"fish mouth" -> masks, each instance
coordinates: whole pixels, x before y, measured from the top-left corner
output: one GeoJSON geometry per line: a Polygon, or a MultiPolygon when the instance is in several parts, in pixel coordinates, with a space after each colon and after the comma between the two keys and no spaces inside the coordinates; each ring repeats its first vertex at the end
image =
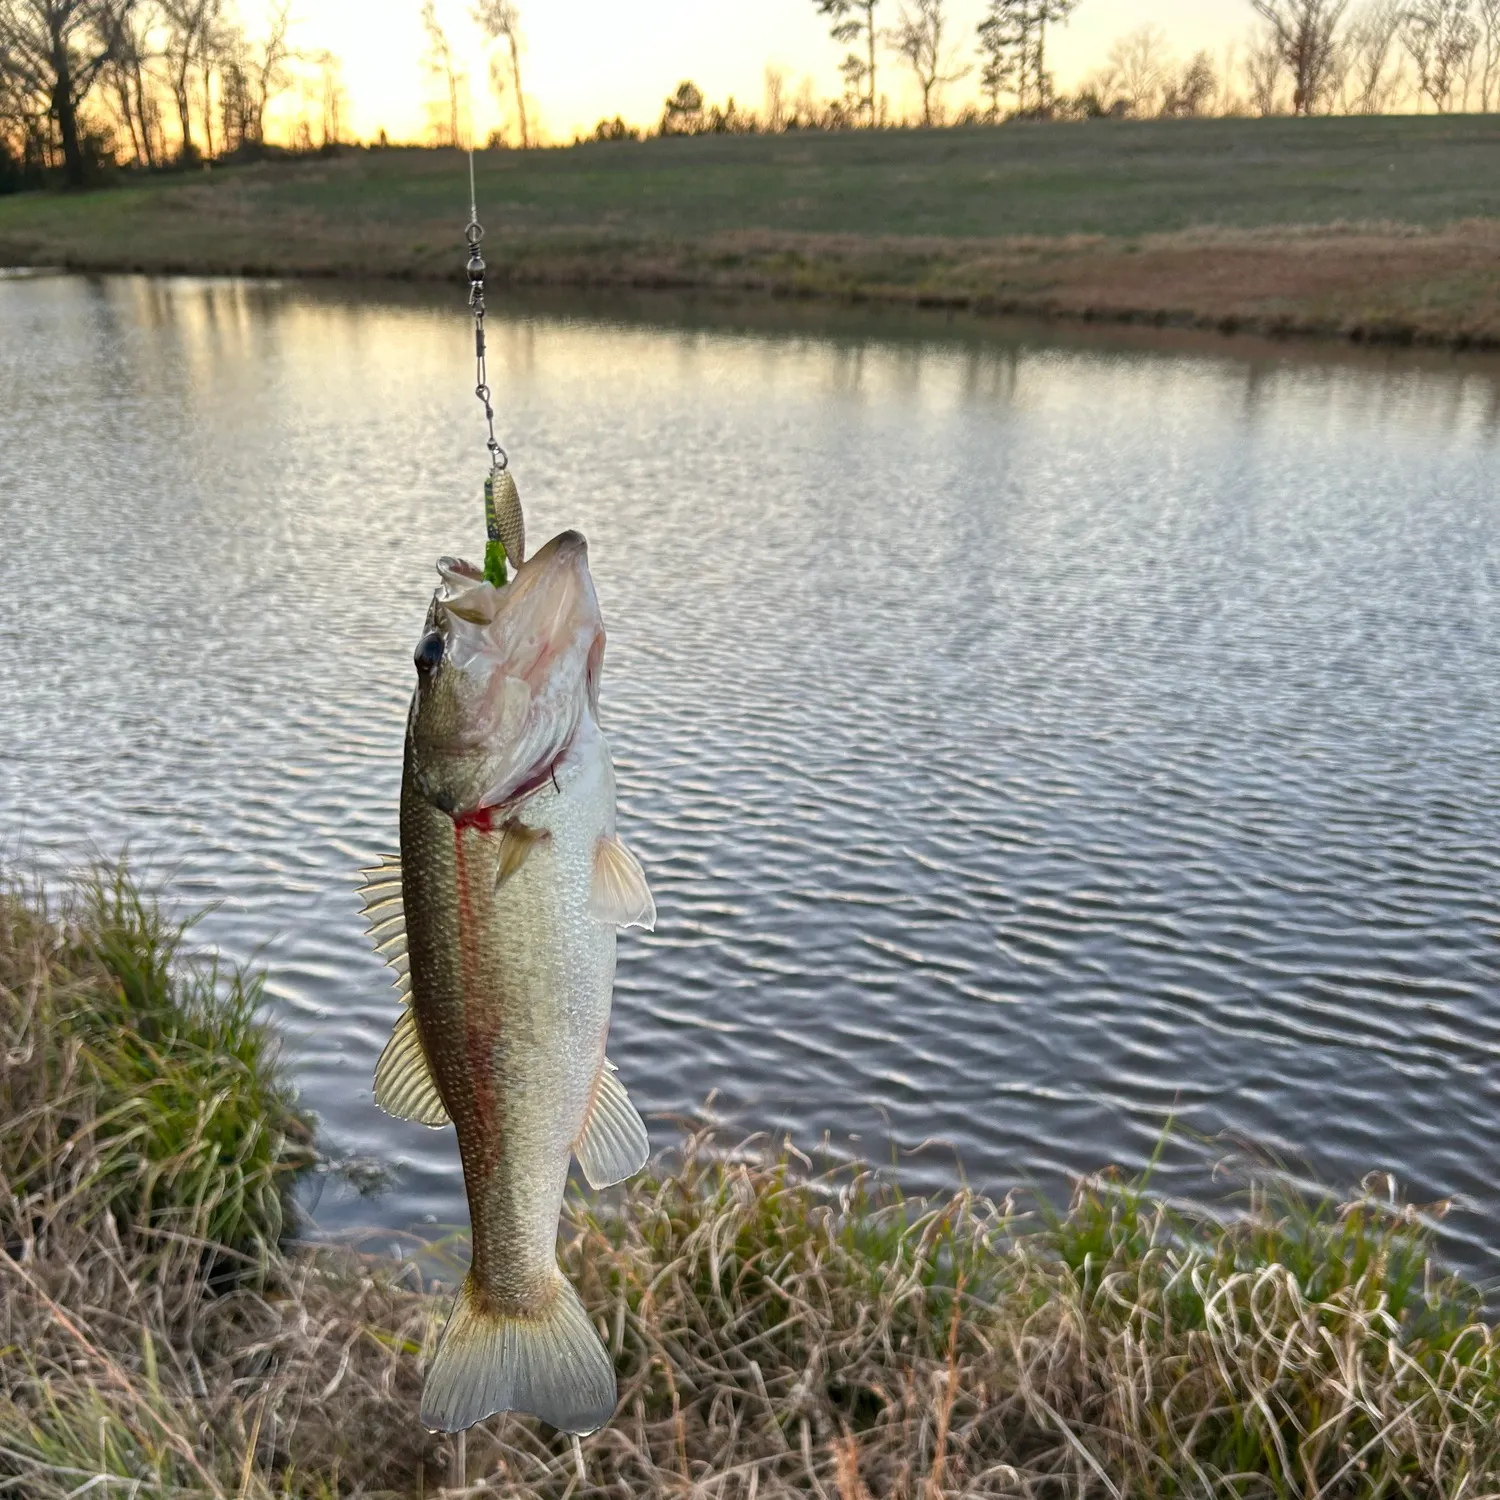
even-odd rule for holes
{"type": "Polygon", "coordinates": [[[544,559],[549,555],[556,555],[566,559],[579,555],[587,557],[588,545],[586,539],[582,533],[574,529],[568,529],[556,535],[533,557],[532,561],[544,559]]]}
{"type": "Polygon", "coordinates": [[[422,642],[417,651],[418,684],[410,730],[425,800],[462,826],[481,825],[552,783],[557,787],[560,765],[572,750],[587,714],[597,711],[605,634],[587,564],[587,542],[579,531],[560,532],[521,566],[507,584],[497,587],[486,582],[472,564],[445,557],[439,565],[443,582],[429,612],[429,635],[442,638],[440,659],[429,664],[422,642]]]}
{"type": "Polygon", "coordinates": [[[508,599],[534,585],[540,578],[558,565],[572,565],[587,570],[588,543],[582,532],[570,529],[560,533],[523,563],[517,564],[515,577],[507,584],[497,586],[488,582],[482,568],[464,559],[448,556],[438,559],[438,570],[441,580],[437,601],[448,615],[465,622],[483,627],[491,625],[508,599]]]}

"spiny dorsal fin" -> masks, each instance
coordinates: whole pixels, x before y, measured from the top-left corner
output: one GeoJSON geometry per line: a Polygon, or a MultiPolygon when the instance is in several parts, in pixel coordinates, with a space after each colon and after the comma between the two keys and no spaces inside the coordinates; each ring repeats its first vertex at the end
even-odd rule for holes
{"type": "Polygon", "coordinates": [[[586,1179],[594,1189],[607,1187],[631,1177],[644,1166],[649,1156],[649,1140],[645,1125],[631,1101],[612,1064],[606,1058],[596,1084],[594,1100],[573,1150],[586,1179]]]}
{"type": "Polygon", "coordinates": [[[378,1062],[374,1077],[375,1104],[390,1115],[436,1128],[450,1123],[450,1118],[442,1101],[423,1050],[414,1011],[406,1009],[397,1022],[393,1034],[378,1062]]]}
{"type": "Polygon", "coordinates": [[[402,891],[402,868],[399,856],[387,855],[375,866],[361,872],[367,877],[359,890],[363,900],[362,908],[369,921],[366,931],[373,938],[376,951],[397,975],[397,985],[405,1002],[409,995],[409,966],[402,891]]]}
{"type": "Polygon", "coordinates": [[[596,847],[591,890],[591,908],[595,916],[621,927],[639,926],[652,931],[656,918],[655,904],[640,863],[616,836],[604,836],[599,839],[596,847]]]}
{"type": "Polygon", "coordinates": [[[390,914],[392,907],[399,911],[402,903],[402,869],[400,857],[396,855],[382,856],[378,864],[360,871],[366,877],[359,890],[363,900],[362,911],[371,918],[372,925],[390,914]]]}
{"type": "Polygon", "coordinates": [[[503,826],[495,884],[496,890],[519,870],[537,845],[551,837],[547,829],[533,829],[513,819],[503,826]]]}

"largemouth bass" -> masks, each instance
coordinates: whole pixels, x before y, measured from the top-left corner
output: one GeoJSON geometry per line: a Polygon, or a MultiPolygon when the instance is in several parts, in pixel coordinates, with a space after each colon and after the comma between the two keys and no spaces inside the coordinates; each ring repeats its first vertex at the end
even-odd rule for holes
{"type": "Polygon", "coordinates": [[[565,1432],[593,1432],[611,1417],[617,1398],[612,1362],[556,1260],[558,1220],[572,1155],[594,1188],[620,1181],[642,1168],[650,1151],[644,1125],[605,1056],[619,926],[655,924],[655,908],[640,865],[616,837],[614,769],[596,715],[605,636],[581,534],[565,531],[496,588],[469,564],[446,560],[415,657],[418,679],[409,715],[400,803],[401,856],[369,874],[365,902],[379,948],[397,969],[408,1004],[376,1069],[375,1101],[397,1117],[456,1127],[471,1218],[473,1259],[427,1376],[420,1417],[430,1429],[455,1431],[502,1410],[530,1411],[565,1432]]]}

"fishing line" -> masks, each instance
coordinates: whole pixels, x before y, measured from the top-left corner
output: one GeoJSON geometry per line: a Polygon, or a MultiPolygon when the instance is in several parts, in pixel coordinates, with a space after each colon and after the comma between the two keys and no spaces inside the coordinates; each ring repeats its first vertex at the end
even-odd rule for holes
{"type": "Polygon", "coordinates": [[[481,248],[485,233],[478,217],[472,137],[468,150],[470,217],[464,235],[468,251],[467,270],[470,286],[469,303],[474,323],[476,371],[475,395],[483,407],[487,431],[486,446],[491,466],[484,485],[486,537],[484,572],[486,580],[497,587],[504,585],[507,579],[507,560],[517,567],[524,559],[524,521],[518,490],[510,472],[508,455],[496,436],[492,397],[487,375],[484,284],[486,267],[481,248]]]}

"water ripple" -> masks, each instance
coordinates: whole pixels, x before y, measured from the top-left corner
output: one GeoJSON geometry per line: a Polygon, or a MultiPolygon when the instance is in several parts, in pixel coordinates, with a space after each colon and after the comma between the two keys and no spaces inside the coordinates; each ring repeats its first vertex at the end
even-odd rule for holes
{"type": "MultiPolygon", "coordinates": [[[[656,934],[623,941],[611,1053],[648,1111],[689,1110],[713,1089],[732,1118],[890,1155],[890,1142],[945,1141],[902,1160],[913,1181],[1059,1187],[1067,1173],[1149,1158],[1166,1116],[1263,1143],[1341,1185],[1388,1167],[1420,1198],[1456,1197],[1450,1251],[1487,1275],[1500,1242],[1499,1075],[1500,670],[1496,367],[1479,362],[1321,361],[1242,346],[1184,355],[1007,333],[933,335],[836,326],[821,336],[566,317],[516,307],[493,317],[492,362],[534,536],[576,524],[586,531],[611,632],[603,708],[619,766],[621,824],[649,868],[662,916],[656,934]]],[[[369,1078],[398,1002],[360,932],[355,871],[391,847],[411,650],[439,553],[474,550],[477,434],[461,368],[462,310],[433,297],[368,302],[327,289],[59,277],[0,283],[0,838],[52,871],[127,842],[189,908],[213,901],[201,937],[263,965],[304,1091],[338,1145],[396,1163],[398,1188],[379,1204],[325,1194],[324,1224],[451,1222],[463,1217],[452,1138],[379,1115],[369,1078]]],[[[1162,1183],[1176,1192],[1214,1191],[1199,1157],[1168,1152],[1162,1183]]]]}

